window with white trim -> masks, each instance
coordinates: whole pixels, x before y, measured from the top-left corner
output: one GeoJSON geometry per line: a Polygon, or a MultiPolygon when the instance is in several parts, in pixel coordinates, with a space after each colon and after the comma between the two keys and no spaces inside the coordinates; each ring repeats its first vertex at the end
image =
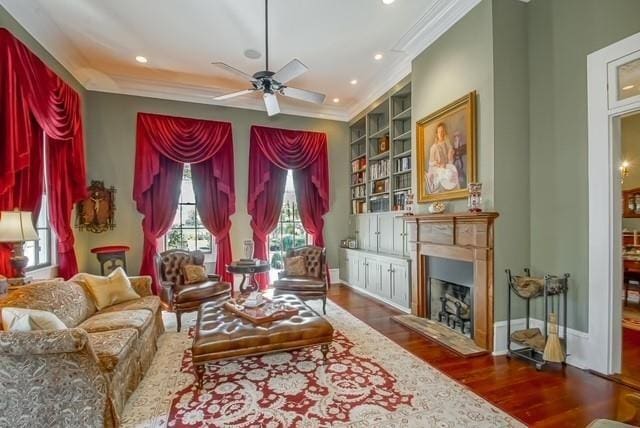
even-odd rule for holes
{"type": "Polygon", "coordinates": [[[204,226],[197,211],[195,201],[195,197],[191,175],[191,169],[189,164],[185,164],[182,177],[180,198],[173,224],[171,228],[164,238],[164,247],[166,250],[175,249],[182,249],[191,251],[198,250],[206,254],[210,254],[214,252],[215,239],[212,235],[204,226]]]}

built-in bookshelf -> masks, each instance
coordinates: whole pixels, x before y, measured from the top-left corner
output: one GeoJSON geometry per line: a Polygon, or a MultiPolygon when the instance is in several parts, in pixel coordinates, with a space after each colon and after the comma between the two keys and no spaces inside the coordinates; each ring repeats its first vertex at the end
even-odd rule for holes
{"type": "Polygon", "coordinates": [[[350,127],[351,165],[351,214],[357,214],[372,212],[404,211],[411,188],[412,155],[411,146],[412,131],[411,112],[411,86],[410,82],[391,92],[388,96],[366,110],[364,114],[353,122],[350,127]]]}

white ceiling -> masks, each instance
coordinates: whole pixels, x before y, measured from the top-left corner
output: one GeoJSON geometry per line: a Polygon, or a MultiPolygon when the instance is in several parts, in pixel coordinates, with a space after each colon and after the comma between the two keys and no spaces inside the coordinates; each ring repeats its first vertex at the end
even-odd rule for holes
{"type": "MultiPolygon", "coordinates": [[[[1,5],[88,89],[92,90],[225,105],[255,109],[264,109],[260,95],[253,94],[225,102],[214,102],[213,96],[247,87],[247,82],[211,65],[211,61],[223,61],[250,74],[264,69],[264,0],[0,0],[1,5]],[[244,56],[245,49],[254,49],[263,54],[261,59],[249,59],[244,56]],[[144,55],[150,61],[143,66],[134,60],[137,55],[144,55]]],[[[392,5],[384,5],[381,0],[271,0],[269,6],[270,68],[277,70],[293,58],[298,58],[310,68],[309,72],[288,83],[292,86],[326,93],[327,99],[322,107],[280,97],[283,113],[348,120],[409,73],[411,60],[481,0],[396,0],[392,5]],[[377,52],[385,56],[379,62],[372,59],[377,52]],[[358,85],[349,84],[352,79],[358,79],[358,85]]]]}

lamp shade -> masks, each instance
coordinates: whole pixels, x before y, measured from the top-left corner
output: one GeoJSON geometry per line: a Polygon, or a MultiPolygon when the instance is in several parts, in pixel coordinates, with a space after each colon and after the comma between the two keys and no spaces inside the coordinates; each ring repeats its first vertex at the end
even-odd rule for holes
{"type": "Polygon", "coordinates": [[[0,214],[0,242],[21,242],[38,240],[39,238],[32,222],[32,213],[27,211],[2,211],[0,214]]]}

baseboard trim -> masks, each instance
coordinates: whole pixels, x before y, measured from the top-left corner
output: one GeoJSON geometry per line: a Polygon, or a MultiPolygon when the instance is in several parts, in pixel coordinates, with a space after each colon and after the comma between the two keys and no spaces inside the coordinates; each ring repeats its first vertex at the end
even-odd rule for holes
{"type": "MultiPolygon", "coordinates": [[[[567,331],[567,352],[568,350],[567,364],[582,369],[587,369],[588,344],[589,334],[585,332],[568,328],[567,331]]],[[[507,355],[507,321],[494,322],[494,356],[503,355],[507,355]]],[[[511,331],[526,328],[526,318],[511,320],[511,331]]],[[[544,328],[544,321],[534,318],[530,318],[530,328],[544,328]]],[[[563,337],[563,330],[560,325],[560,336],[563,337]]],[[[515,347],[516,350],[521,347],[515,347]]]]}
{"type": "Polygon", "coordinates": [[[334,284],[345,283],[341,280],[340,276],[340,272],[339,268],[330,268],[329,271],[330,284],[334,284]]]}

